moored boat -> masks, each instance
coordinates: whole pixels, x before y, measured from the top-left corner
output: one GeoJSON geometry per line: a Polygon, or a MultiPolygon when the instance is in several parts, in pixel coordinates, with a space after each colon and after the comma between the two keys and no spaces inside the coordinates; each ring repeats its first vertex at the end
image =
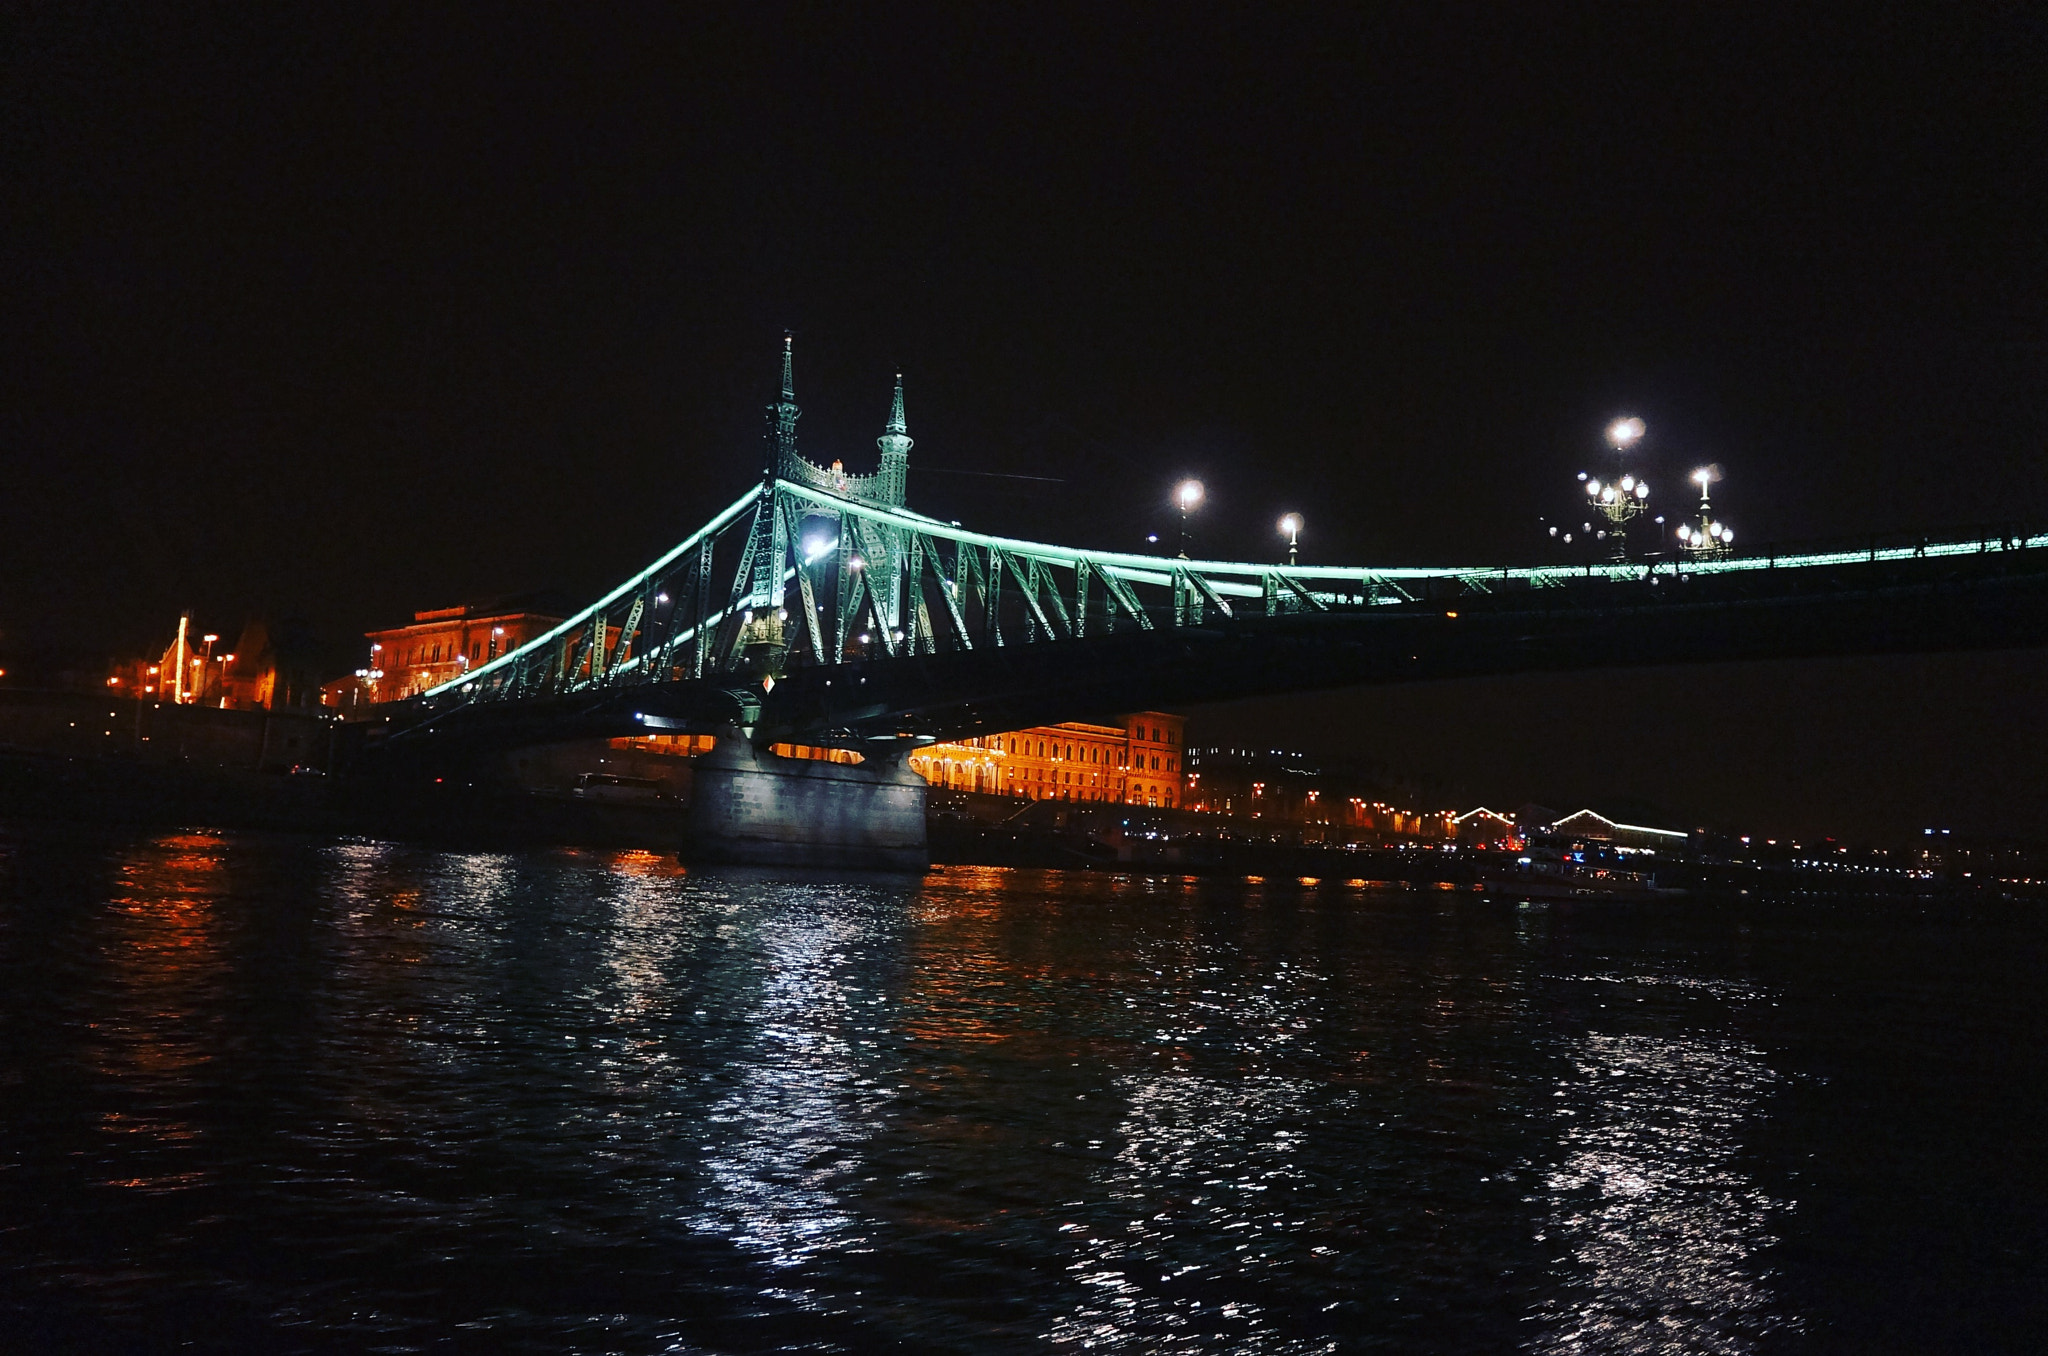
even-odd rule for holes
{"type": "Polygon", "coordinates": [[[1479,878],[1479,888],[1493,898],[1532,900],[1598,900],[1618,902],[1648,901],[1683,894],[1684,890],[1657,886],[1653,873],[1552,855],[1531,855],[1516,858],[1512,863],[1486,869],[1479,878]]]}

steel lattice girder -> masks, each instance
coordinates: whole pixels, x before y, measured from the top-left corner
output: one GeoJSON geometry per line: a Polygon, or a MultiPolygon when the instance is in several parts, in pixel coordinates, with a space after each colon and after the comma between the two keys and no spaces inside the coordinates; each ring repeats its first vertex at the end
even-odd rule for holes
{"type": "Polygon", "coordinates": [[[557,627],[426,695],[431,706],[526,701],[697,680],[746,687],[759,681],[762,662],[778,674],[880,659],[935,657],[1154,632],[1209,631],[1291,616],[1305,623],[1364,612],[1435,608],[1448,598],[1531,610],[1536,595],[1554,600],[1542,609],[1609,608],[1611,591],[1721,580],[1741,591],[1747,579],[1776,595],[1794,578],[1823,582],[1837,570],[1890,565],[1918,573],[1970,557],[2025,553],[2031,563],[2044,557],[2048,534],[2009,531],[1893,546],[1668,560],[1516,568],[1336,567],[1191,560],[1081,549],[980,534],[914,513],[857,502],[777,479],[750,490],[647,568],[557,627]]]}

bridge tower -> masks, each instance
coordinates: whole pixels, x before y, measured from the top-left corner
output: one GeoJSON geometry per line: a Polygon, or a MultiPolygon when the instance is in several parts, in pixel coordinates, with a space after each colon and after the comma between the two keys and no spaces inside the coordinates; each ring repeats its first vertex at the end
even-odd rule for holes
{"type": "MultiPolygon", "coordinates": [[[[756,515],[752,540],[749,546],[750,567],[745,605],[749,612],[742,647],[763,673],[777,669],[784,645],[781,606],[783,590],[782,563],[789,550],[788,525],[783,514],[765,510],[756,515]]],[[[766,409],[772,450],[763,474],[763,507],[770,506],[774,482],[792,462],[799,460],[796,443],[796,427],[801,411],[793,396],[793,336],[784,334],[780,398],[766,409]]]]}
{"type": "Polygon", "coordinates": [[[876,488],[878,501],[892,507],[900,507],[905,504],[907,495],[907,458],[915,442],[907,435],[902,375],[899,371],[896,375],[891,410],[884,434],[876,440],[881,456],[876,488]]]}

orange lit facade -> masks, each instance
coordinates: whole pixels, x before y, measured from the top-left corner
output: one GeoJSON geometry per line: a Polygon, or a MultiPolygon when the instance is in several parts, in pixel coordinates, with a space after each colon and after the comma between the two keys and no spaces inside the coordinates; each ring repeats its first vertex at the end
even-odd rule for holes
{"type": "Polygon", "coordinates": [[[1384,843],[1441,841],[1456,837],[1458,826],[1454,812],[1409,809],[1388,801],[1369,779],[1342,772],[1326,773],[1294,752],[1201,748],[1190,751],[1186,803],[1193,810],[1267,822],[1290,833],[1298,832],[1303,841],[1384,843]]]}
{"type": "Polygon", "coordinates": [[[417,612],[411,625],[367,633],[371,646],[369,667],[357,673],[352,694],[349,682],[331,684],[322,692],[325,705],[355,705],[350,696],[369,703],[402,700],[456,678],[557,626],[562,618],[511,605],[482,604],[417,612]]]}
{"type": "Polygon", "coordinates": [[[196,632],[187,618],[182,619],[176,638],[153,662],[145,658],[116,663],[106,685],[121,695],[222,709],[259,710],[281,705],[277,656],[264,622],[251,620],[231,647],[217,634],[196,632]]]}
{"type": "Polygon", "coordinates": [[[910,757],[910,766],[935,787],[1032,799],[1057,799],[1177,807],[1184,801],[1184,718],[1164,713],[1144,712],[1128,715],[1120,726],[1065,723],[929,746],[910,757]]]}

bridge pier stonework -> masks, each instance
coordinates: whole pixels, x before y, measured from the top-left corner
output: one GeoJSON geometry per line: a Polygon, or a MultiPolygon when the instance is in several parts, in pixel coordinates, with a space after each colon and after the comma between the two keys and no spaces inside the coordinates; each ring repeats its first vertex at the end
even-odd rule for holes
{"type": "Polygon", "coordinates": [[[910,746],[854,764],[783,757],[757,747],[737,730],[695,761],[688,813],[689,856],[704,861],[922,872],[929,864],[925,823],[927,782],[907,765],[910,746]]]}

